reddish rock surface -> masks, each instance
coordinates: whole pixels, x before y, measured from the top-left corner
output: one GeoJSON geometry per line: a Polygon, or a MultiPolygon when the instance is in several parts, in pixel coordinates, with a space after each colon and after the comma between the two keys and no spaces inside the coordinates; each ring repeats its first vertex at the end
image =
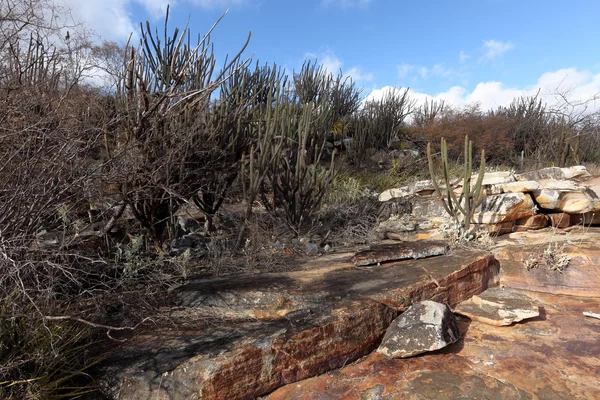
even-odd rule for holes
{"type": "Polygon", "coordinates": [[[551,226],[556,228],[563,229],[569,227],[571,224],[571,219],[569,214],[565,213],[550,213],[552,214],[547,214],[549,218],[551,226]]]}
{"type": "Polygon", "coordinates": [[[504,326],[513,324],[513,323],[539,316],[539,307],[537,301],[528,296],[521,291],[504,287],[496,287],[488,289],[482,293],[474,296],[470,299],[460,303],[454,310],[455,313],[462,315],[472,320],[496,326],[504,326]]]}
{"type": "Polygon", "coordinates": [[[445,254],[448,247],[447,242],[437,241],[420,241],[416,242],[404,242],[388,244],[372,245],[369,249],[358,252],[351,259],[355,266],[364,266],[377,264],[382,262],[424,258],[428,257],[441,255],[445,254]]]}
{"type": "Polygon", "coordinates": [[[335,264],[320,263],[320,267],[287,273],[232,277],[194,282],[174,291],[172,297],[177,307],[170,309],[170,322],[135,334],[112,351],[111,356],[103,366],[104,385],[112,396],[119,399],[251,399],[285,385],[338,368],[370,353],[379,342],[399,310],[404,310],[417,301],[431,299],[453,305],[498,283],[498,264],[492,255],[483,252],[459,251],[440,260],[433,258],[387,263],[381,266],[358,268],[339,258],[335,264]],[[267,320],[227,319],[223,316],[264,316],[267,320]],[[222,319],[213,325],[202,320],[220,315],[222,319]],[[285,310],[284,317],[277,315],[285,310]]]}
{"type": "Polygon", "coordinates": [[[500,275],[502,283],[513,288],[537,291],[547,293],[600,298],[600,249],[597,245],[600,241],[600,233],[598,229],[577,228],[569,233],[559,234],[551,230],[528,232],[524,235],[512,234],[507,239],[500,242],[500,246],[492,251],[502,266],[500,275]],[[524,263],[530,259],[536,259],[547,251],[553,255],[566,254],[570,259],[567,268],[562,272],[551,270],[552,266],[543,265],[527,270],[524,263]]]}
{"type": "Polygon", "coordinates": [[[539,214],[519,219],[515,221],[515,225],[512,230],[515,232],[533,230],[542,229],[548,226],[548,217],[544,214],[539,214]]]}
{"type": "Polygon", "coordinates": [[[269,400],[350,399],[453,399],[462,398],[485,399],[600,399],[600,347],[597,342],[600,326],[600,321],[584,317],[581,312],[590,309],[600,309],[600,300],[551,295],[531,292],[527,293],[544,304],[544,311],[538,318],[510,327],[496,327],[476,322],[463,321],[460,325],[464,339],[438,352],[408,359],[391,359],[375,353],[357,363],[329,373],[281,388],[265,398],[269,400]]]}
{"type": "Polygon", "coordinates": [[[227,324],[221,321],[212,326],[199,322],[196,329],[189,319],[186,326],[180,325],[174,328],[159,327],[139,334],[115,352],[107,371],[109,378],[104,384],[112,388],[114,397],[120,399],[250,399],[269,392],[278,387],[340,367],[369,353],[373,350],[395,316],[396,312],[375,301],[364,300],[347,303],[336,308],[302,312],[282,320],[265,322],[239,321],[227,324]]]}

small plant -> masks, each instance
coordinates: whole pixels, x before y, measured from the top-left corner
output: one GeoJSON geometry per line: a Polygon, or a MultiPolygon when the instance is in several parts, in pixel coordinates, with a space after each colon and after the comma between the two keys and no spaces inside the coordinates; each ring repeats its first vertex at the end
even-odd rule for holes
{"type": "Polygon", "coordinates": [[[558,272],[562,274],[568,267],[571,258],[568,254],[564,252],[564,244],[559,247],[556,243],[552,243],[541,253],[531,254],[524,262],[526,269],[529,270],[540,267],[544,267],[549,270],[558,272]]]}
{"type": "Polygon", "coordinates": [[[468,234],[472,217],[476,208],[481,202],[483,198],[482,190],[481,190],[483,178],[485,174],[485,153],[482,149],[481,155],[479,172],[475,185],[471,187],[472,173],[472,143],[466,135],[465,137],[463,178],[463,190],[459,197],[455,194],[450,181],[449,167],[446,142],[444,138],[441,139],[441,150],[443,179],[445,186],[445,194],[441,189],[439,183],[439,179],[434,171],[431,143],[427,144],[427,155],[430,174],[435,190],[439,195],[447,212],[454,220],[461,231],[459,237],[466,240],[472,236],[468,234]]]}
{"type": "Polygon", "coordinates": [[[324,203],[329,206],[333,205],[350,204],[348,205],[354,204],[361,200],[366,195],[365,190],[365,186],[356,178],[345,173],[336,175],[334,178],[324,197],[324,203]]]}
{"type": "Polygon", "coordinates": [[[144,248],[144,240],[143,236],[131,236],[131,243],[123,245],[117,244],[115,258],[116,263],[123,265],[123,274],[127,277],[134,277],[147,266],[148,260],[144,258],[142,253],[144,248]]]}

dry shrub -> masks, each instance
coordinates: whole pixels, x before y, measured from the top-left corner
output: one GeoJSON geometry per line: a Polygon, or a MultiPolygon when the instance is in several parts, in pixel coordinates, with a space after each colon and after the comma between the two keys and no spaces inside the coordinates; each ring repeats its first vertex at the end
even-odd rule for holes
{"type": "Polygon", "coordinates": [[[439,141],[443,137],[447,140],[449,161],[462,161],[464,137],[466,135],[473,139],[473,150],[476,155],[485,148],[487,161],[491,163],[504,163],[509,161],[514,149],[514,144],[510,134],[511,123],[509,119],[503,116],[496,116],[483,113],[476,106],[459,110],[447,109],[442,115],[438,115],[432,122],[422,127],[413,128],[413,135],[424,136],[434,144],[434,151],[439,151],[439,141]]]}
{"type": "Polygon", "coordinates": [[[362,199],[352,204],[343,204],[327,207],[320,212],[319,217],[321,225],[318,232],[324,235],[329,231],[328,242],[335,247],[340,246],[349,246],[368,243],[374,241],[375,237],[373,231],[377,224],[380,205],[378,199],[371,197],[363,197],[362,199]]]}

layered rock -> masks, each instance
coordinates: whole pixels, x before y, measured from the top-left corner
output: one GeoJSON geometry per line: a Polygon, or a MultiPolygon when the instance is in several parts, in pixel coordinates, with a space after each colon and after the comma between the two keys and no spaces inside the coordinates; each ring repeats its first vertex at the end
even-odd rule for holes
{"type": "Polygon", "coordinates": [[[472,223],[489,224],[495,224],[507,221],[513,221],[522,218],[534,215],[535,211],[535,205],[530,195],[525,193],[507,193],[503,194],[486,196],[481,203],[476,209],[472,219],[472,223]]]}
{"type": "Polygon", "coordinates": [[[421,242],[409,242],[373,245],[367,250],[361,251],[355,254],[351,260],[356,266],[361,266],[374,265],[389,261],[396,261],[408,259],[415,259],[443,255],[446,251],[448,247],[447,243],[434,241],[421,242]]]}
{"type": "MultiPolygon", "coordinates": [[[[475,231],[486,232],[498,235],[513,232],[541,229],[549,225],[562,229],[572,225],[581,224],[595,225],[600,223],[600,177],[591,177],[585,167],[580,166],[565,168],[554,167],[518,174],[507,172],[485,173],[482,183],[482,191],[485,196],[477,208],[471,220],[475,231]]],[[[391,216],[390,221],[382,221],[377,231],[380,237],[399,240],[443,239],[445,234],[436,230],[443,226],[452,227],[454,221],[445,210],[442,198],[435,194],[429,195],[432,186],[430,181],[428,187],[425,180],[413,188],[407,186],[399,189],[395,192],[389,191],[381,199],[388,198],[393,193],[398,196],[411,195],[402,199],[411,202],[410,212],[391,216]]],[[[461,195],[462,191],[461,182],[456,180],[453,184],[455,194],[461,195]]],[[[475,174],[471,179],[476,180],[475,174]]]]}
{"type": "Polygon", "coordinates": [[[108,352],[109,358],[101,365],[107,394],[121,400],[166,398],[185,399],[250,399],[270,392],[279,387],[338,368],[366,355],[374,349],[397,314],[409,308],[412,304],[429,299],[452,306],[498,283],[499,267],[492,255],[482,252],[457,251],[440,262],[434,258],[385,263],[380,266],[357,268],[349,262],[351,254],[330,254],[319,258],[319,266],[292,272],[229,277],[191,282],[171,292],[173,308],[161,312],[169,318],[167,323],[158,323],[131,333],[120,332],[127,340],[108,352]]]}
{"type": "Polygon", "coordinates": [[[545,306],[541,317],[508,328],[493,326],[475,321],[458,323],[464,339],[440,352],[404,359],[392,359],[375,352],[359,362],[335,371],[281,388],[265,398],[270,400],[333,399],[363,400],[368,399],[600,399],[600,388],[598,384],[600,348],[597,343],[598,321],[581,315],[584,311],[600,309],[600,299],[587,299],[530,292],[545,306]]]}
{"type": "Polygon", "coordinates": [[[493,287],[470,299],[460,303],[454,310],[455,313],[468,317],[470,319],[492,325],[499,326],[511,325],[513,323],[539,316],[539,306],[536,300],[533,299],[521,291],[508,288],[493,287]]]}

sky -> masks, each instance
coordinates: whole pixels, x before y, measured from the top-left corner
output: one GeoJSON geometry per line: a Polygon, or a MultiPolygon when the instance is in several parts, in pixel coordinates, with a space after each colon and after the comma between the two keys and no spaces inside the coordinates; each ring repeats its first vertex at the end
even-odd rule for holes
{"type": "MultiPolygon", "coordinates": [[[[548,104],[558,101],[557,92],[565,93],[573,103],[589,100],[600,93],[600,1],[594,0],[526,0],[432,0],[424,2],[397,0],[87,0],[59,0],[67,3],[75,19],[83,22],[94,31],[98,39],[125,42],[130,34],[139,32],[139,22],[148,20],[155,26],[162,27],[167,3],[171,6],[170,27],[189,25],[193,34],[204,34],[225,11],[230,10],[212,35],[217,58],[237,53],[251,31],[251,40],[245,54],[262,63],[274,63],[291,71],[298,71],[305,60],[316,59],[332,72],[341,70],[363,88],[362,96],[368,99],[378,98],[391,87],[409,87],[411,95],[420,102],[429,97],[457,106],[478,103],[485,110],[508,105],[516,97],[540,94],[548,104]]],[[[600,101],[588,103],[589,110],[600,109],[600,101]]]]}

